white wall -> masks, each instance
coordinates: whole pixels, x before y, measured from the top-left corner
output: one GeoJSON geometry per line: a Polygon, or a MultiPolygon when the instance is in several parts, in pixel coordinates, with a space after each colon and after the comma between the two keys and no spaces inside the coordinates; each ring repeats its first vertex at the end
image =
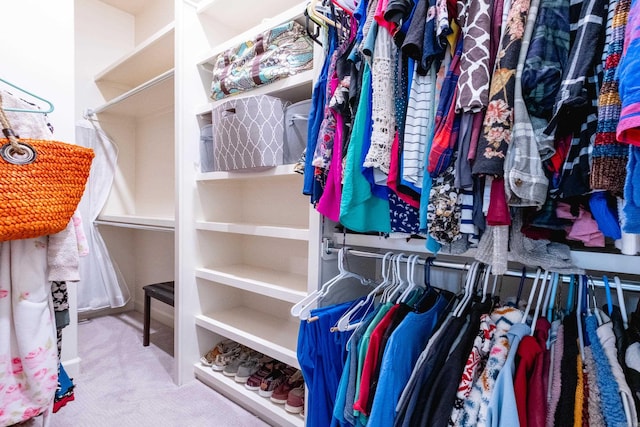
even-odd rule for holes
{"type": "MultiPolygon", "coordinates": [[[[22,0],[2,2],[2,25],[0,25],[0,56],[2,63],[0,70],[0,77],[53,103],[55,110],[49,117],[55,129],[54,137],[59,140],[73,142],[75,137],[74,126],[75,94],[74,67],[75,56],[74,41],[74,0],[22,0]]],[[[75,318],[75,286],[70,286],[71,325],[64,329],[62,359],[71,377],[78,374],[77,326],[75,318]]],[[[2,87],[15,93],[12,89],[0,83],[2,87]]]]}

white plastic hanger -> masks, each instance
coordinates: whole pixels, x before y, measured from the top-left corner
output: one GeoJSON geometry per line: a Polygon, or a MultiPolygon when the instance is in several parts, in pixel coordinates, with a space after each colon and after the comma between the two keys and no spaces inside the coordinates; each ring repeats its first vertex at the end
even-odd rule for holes
{"type": "Polygon", "coordinates": [[[561,278],[561,275],[557,273],[553,273],[553,280],[550,294],[550,298],[547,305],[546,303],[547,309],[547,318],[551,323],[554,319],[554,308],[557,294],[558,284],[561,278]]]}
{"type": "Polygon", "coordinates": [[[582,281],[582,277],[578,277],[578,282],[577,287],[578,291],[577,300],[577,309],[576,311],[578,336],[579,340],[579,347],[581,356],[584,361],[584,338],[582,324],[582,309],[583,293],[585,293],[587,289],[586,286],[586,281],[582,281]]]}
{"type": "Polygon", "coordinates": [[[623,320],[624,330],[628,329],[628,317],[626,308],[626,304],[623,293],[621,282],[618,276],[614,276],[614,280],[616,287],[617,297],[620,308],[621,314],[623,320]]]}
{"type": "Polygon", "coordinates": [[[406,283],[402,276],[401,271],[401,263],[404,253],[400,253],[394,260],[394,266],[393,270],[394,276],[394,286],[390,290],[387,297],[387,302],[391,302],[395,303],[398,295],[403,289],[406,283]]]}
{"type": "Polygon", "coordinates": [[[399,296],[399,301],[404,303],[408,300],[411,295],[412,291],[418,287],[418,285],[415,280],[414,273],[415,275],[415,267],[420,256],[413,254],[408,257],[407,263],[407,277],[408,285],[404,292],[399,296]]]}
{"type": "MultiPolygon", "coordinates": [[[[482,294],[482,298],[481,302],[484,303],[486,300],[487,296],[488,284],[490,276],[490,270],[491,269],[487,268],[484,271],[484,278],[482,294]]],[[[498,276],[494,276],[494,289],[495,287],[496,281],[498,276]]]]}
{"type": "Polygon", "coordinates": [[[339,274],[325,282],[321,288],[321,289],[313,292],[294,305],[291,309],[291,316],[299,317],[302,321],[308,319],[310,312],[317,301],[325,297],[333,286],[343,280],[349,278],[353,278],[359,280],[364,286],[371,282],[358,274],[346,270],[344,266],[344,260],[349,249],[348,247],[343,247],[339,250],[338,257],[338,266],[339,274]]]}
{"type": "Polygon", "coordinates": [[[467,305],[473,298],[474,293],[475,289],[475,284],[477,276],[477,273],[480,267],[480,262],[474,261],[471,266],[467,274],[465,285],[465,291],[462,299],[455,308],[453,312],[453,316],[460,317],[464,311],[467,305]]]}
{"type": "Polygon", "coordinates": [[[542,272],[541,268],[537,268],[536,275],[534,279],[527,304],[521,320],[521,323],[526,323],[531,307],[536,290],[540,279],[540,276],[542,272]]]}
{"type": "Polygon", "coordinates": [[[541,283],[535,310],[531,325],[530,331],[530,335],[533,336],[535,331],[536,324],[539,316],[542,305],[542,302],[545,296],[545,292],[549,276],[549,271],[545,269],[545,273],[541,283]]]}
{"type": "Polygon", "coordinates": [[[364,300],[361,300],[341,316],[336,325],[336,329],[339,331],[348,331],[356,329],[362,322],[351,324],[352,317],[360,308],[374,303],[376,295],[383,289],[391,283],[390,276],[391,267],[386,265],[393,256],[393,252],[387,252],[382,259],[382,282],[369,293],[364,300]]]}

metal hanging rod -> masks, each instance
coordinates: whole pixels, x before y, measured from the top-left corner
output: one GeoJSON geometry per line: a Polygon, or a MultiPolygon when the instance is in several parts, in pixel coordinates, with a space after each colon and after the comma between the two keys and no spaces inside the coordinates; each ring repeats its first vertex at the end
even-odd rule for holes
{"type": "MultiPolygon", "coordinates": [[[[433,259],[430,264],[434,267],[465,271],[469,269],[472,261],[467,263],[448,261],[444,261],[433,259]]],[[[384,253],[371,252],[347,248],[347,253],[356,256],[367,258],[384,259],[384,253]]],[[[629,291],[640,292],[640,283],[637,282],[621,283],[621,289],[629,291]]],[[[589,282],[595,286],[601,288],[605,288],[605,282],[601,279],[597,279],[590,276],[589,282]]],[[[508,270],[503,276],[522,278],[522,271],[514,270],[508,270]]],[[[341,249],[329,246],[326,246],[322,249],[328,253],[336,253],[341,249]]],[[[526,272],[526,278],[531,279],[535,278],[536,268],[531,272],[526,272]]],[[[562,274],[562,281],[568,283],[570,280],[570,275],[562,274]]],[[[428,259],[420,258],[416,262],[421,265],[426,265],[428,259]]],[[[405,262],[409,259],[407,255],[399,259],[401,262],[405,262]]],[[[615,284],[610,279],[610,287],[615,289],[615,284]]]]}

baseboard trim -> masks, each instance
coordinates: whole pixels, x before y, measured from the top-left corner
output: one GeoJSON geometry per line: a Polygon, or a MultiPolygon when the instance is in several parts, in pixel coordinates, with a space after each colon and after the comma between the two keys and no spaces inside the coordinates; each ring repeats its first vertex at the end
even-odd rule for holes
{"type": "MultiPolygon", "coordinates": [[[[163,311],[154,308],[154,305],[152,301],[151,308],[151,318],[169,327],[174,328],[174,314],[169,314],[163,311]]],[[[143,303],[140,303],[136,301],[134,307],[135,305],[135,311],[142,313],[144,313],[144,307],[143,303]]]]}
{"type": "Polygon", "coordinates": [[[80,371],[81,357],[76,357],[68,360],[64,360],[61,362],[63,366],[69,377],[76,379],[80,376],[80,371]]]}

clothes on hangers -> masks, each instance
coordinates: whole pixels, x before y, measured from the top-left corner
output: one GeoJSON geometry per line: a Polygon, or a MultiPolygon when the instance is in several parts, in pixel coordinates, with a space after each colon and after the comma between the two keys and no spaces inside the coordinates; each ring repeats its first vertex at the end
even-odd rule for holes
{"type": "MultiPolygon", "coordinates": [[[[616,62],[627,39],[632,52],[636,47],[625,16],[636,17],[634,5],[614,0],[588,0],[570,3],[566,0],[475,2],[414,1],[362,0],[351,15],[336,7],[335,16],[348,15],[352,26],[343,28],[339,37],[330,29],[328,43],[335,45],[319,80],[330,81],[340,57],[345,57],[363,72],[351,74],[349,85],[359,88],[349,102],[336,109],[331,100],[343,91],[338,84],[324,86],[324,122],[320,132],[310,132],[308,151],[315,146],[314,168],[307,168],[305,182],[316,181],[318,192],[305,188],[305,194],[321,194],[328,177],[329,196],[310,199],[321,212],[355,232],[378,232],[394,237],[422,236],[428,249],[456,254],[480,245],[479,259],[492,265],[496,273],[503,272],[513,236],[526,231],[528,239],[549,240],[558,245],[608,245],[600,231],[614,239],[620,236],[613,221],[628,232],[637,232],[636,200],[633,179],[609,188],[598,188],[608,177],[589,179],[593,162],[599,172],[607,161],[625,162],[627,141],[612,141],[611,126],[617,126],[615,95],[620,92],[622,109],[632,110],[634,91],[628,83],[633,61],[616,62]],[[624,193],[625,207],[582,202],[583,214],[559,218],[554,214],[557,202],[573,204],[572,198],[588,195],[594,189],[605,190],[607,199],[624,193]],[[584,229],[582,219],[590,217],[592,209],[597,218],[584,229]],[[518,214],[524,219],[520,226],[512,225],[518,214]],[[344,125],[353,119],[353,126],[335,126],[339,118],[344,125]],[[528,207],[543,208],[529,215],[528,207]]],[[[626,165],[630,176],[637,176],[633,147],[626,165]]],[[[562,269],[571,270],[573,265],[568,257],[562,269]]],[[[636,135],[622,130],[619,135],[636,135]]]]}

